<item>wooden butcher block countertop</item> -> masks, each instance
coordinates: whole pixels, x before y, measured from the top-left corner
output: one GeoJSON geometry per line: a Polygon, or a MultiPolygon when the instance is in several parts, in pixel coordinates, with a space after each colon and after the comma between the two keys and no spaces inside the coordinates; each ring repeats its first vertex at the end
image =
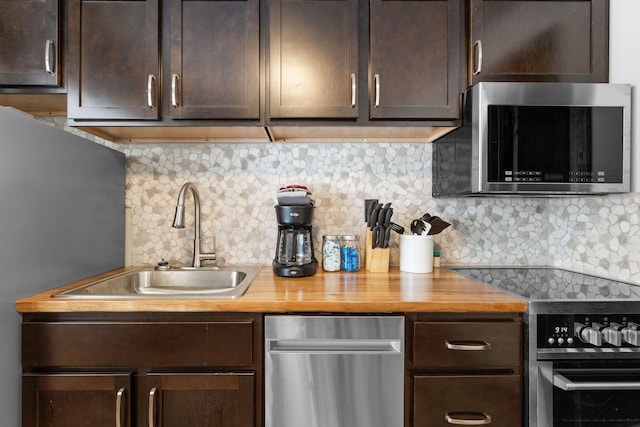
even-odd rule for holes
{"type": "Polygon", "coordinates": [[[431,274],[415,274],[402,272],[396,267],[392,267],[388,273],[371,273],[364,271],[353,273],[342,272],[326,273],[319,268],[315,275],[307,278],[284,278],[274,275],[270,266],[264,266],[244,296],[235,299],[195,298],[153,298],[145,297],[90,299],[52,298],[51,294],[131,269],[123,269],[67,285],[18,300],[16,306],[18,312],[26,313],[43,312],[209,312],[213,311],[234,312],[328,312],[351,313],[415,312],[525,312],[527,305],[526,301],[509,295],[491,287],[463,277],[445,268],[436,268],[431,274]]]}

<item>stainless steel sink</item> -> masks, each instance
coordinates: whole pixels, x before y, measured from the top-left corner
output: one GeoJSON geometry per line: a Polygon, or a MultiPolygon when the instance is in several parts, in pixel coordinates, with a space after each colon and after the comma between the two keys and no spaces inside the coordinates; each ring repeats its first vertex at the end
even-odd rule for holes
{"type": "Polygon", "coordinates": [[[193,297],[202,298],[236,298],[244,295],[260,270],[261,266],[227,266],[219,268],[192,268],[161,270],[156,270],[152,268],[143,268],[126,272],[118,275],[86,284],[54,294],[54,298],[127,298],[136,297],[159,298],[193,297]]]}

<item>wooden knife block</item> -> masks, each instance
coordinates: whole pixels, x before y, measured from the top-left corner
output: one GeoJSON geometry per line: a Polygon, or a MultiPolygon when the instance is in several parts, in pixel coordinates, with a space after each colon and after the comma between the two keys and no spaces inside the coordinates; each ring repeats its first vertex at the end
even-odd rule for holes
{"type": "Polygon", "coordinates": [[[374,273],[381,273],[389,271],[389,248],[376,248],[372,249],[372,231],[367,227],[365,242],[365,267],[367,271],[374,273]]]}

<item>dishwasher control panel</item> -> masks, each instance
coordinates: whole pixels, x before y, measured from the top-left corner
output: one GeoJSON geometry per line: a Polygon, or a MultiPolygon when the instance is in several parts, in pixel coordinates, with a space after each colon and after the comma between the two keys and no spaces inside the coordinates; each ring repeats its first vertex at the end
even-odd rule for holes
{"type": "Polygon", "coordinates": [[[592,348],[640,348],[640,315],[636,314],[630,315],[617,314],[613,315],[583,314],[574,314],[570,315],[538,315],[538,328],[537,345],[539,349],[548,348],[563,348],[567,349],[592,348]]]}

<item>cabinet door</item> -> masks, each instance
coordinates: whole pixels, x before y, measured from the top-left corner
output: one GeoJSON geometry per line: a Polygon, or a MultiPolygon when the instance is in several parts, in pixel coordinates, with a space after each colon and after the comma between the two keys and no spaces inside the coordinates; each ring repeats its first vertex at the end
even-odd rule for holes
{"type": "Polygon", "coordinates": [[[459,117],[460,77],[460,35],[462,31],[460,17],[459,0],[371,0],[371,61],[370,118],[375,119],[455,119],[459,117]]]}
{"type": "Polygon", "coordinates": [[[159,119],[159,95],[160,85],[158,0],[130,1],[86,0],[69,0],[68,117],[75,119],[159,119]]]}
{"type": "Polygon", "coordinates": [[[255,414],[254,373],[198,373],[196,374],[149,374],[146,379],[145,395],[140,397],[140,401],[146,401],[149,405],[144,413],[153,418],[151,424],[148,418],[142,424],[166,427],[218,427],[254,427],[255,414]]]}
{"type": "Polygon", "coordinates": [[[59,70],[60,60],[59,31],[58,27],[59,9],[58,0],[11,0],[0,2],[0,86],[21,86],[25,85],[60,86],[60,75],[59,70]]]}
{"type": "Polygon", "coordinates": [[[270,2],[270,47],[269,54],[270,84],[269,88],[270,104],[270,117],[276,118],[358,118],[357,98],[358,62],[358,0],[275,0],[270,2]]]}
{"type": "Polygon", "coordinates": [[[23,427],[43,427],[47,426],[64,427],[125,427],[131,425],[131,381],[129,375],[117,374],[23,374],[23,427]]]}
{"type": "Polygon", "coordinates": [[[489,425],[493,427],[513,427],[522,426],[522,383],[520,375],[419,375],[414,377],[413,427],[449,427],[453,425],[489,425]]]}
{"type": "Polygon", "coordinates": [[[259,119],[259,0],[253,0],[172,0],[170,14],[171,23],[170,80],[170,117],[178,119],[259,119]]]}
{"type": "Polygon", "coordinates": [[[471,0],[471,25],[469,61],[469,81],[474,84],[480,81],[557,81],[580,82],[606,82],[608,78],[608,0],[515,1],[495,0],[471,0]]]}

